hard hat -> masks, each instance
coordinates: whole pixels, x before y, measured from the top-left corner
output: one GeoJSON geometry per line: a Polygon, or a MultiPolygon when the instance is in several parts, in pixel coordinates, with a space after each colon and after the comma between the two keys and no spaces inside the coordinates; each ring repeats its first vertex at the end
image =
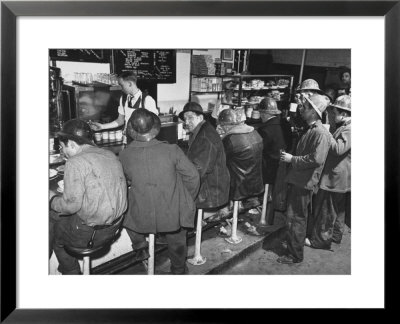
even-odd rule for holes
{"type": "Polygon", "coordinates": [[[160,131],[161,123],[159,117],[153,113],[146,109],[142,108],[135,110],[132,114],[128,122],[127,128],[129,136],[139,141],[143,140],[143,139],[147,140],[148,136],[144,139],[144,135],[150,134],[152,138],[156,137],[160,131]],[[132,130],[136,133],[133,137],[132,130]]]}
{"type": "Polygon", "coordinates": [[[268,113],[269,114],[274,115],[281,114],[281,111],[277,109],[277,104],[275,100],[269,97],[265,97],[260,103],[259,106],[260,112],[268,113]]]}
{"type": "Polygon", "coordinates": [[[62,130],[58,134],[58,135],[74,141],[78,143],[78,144],[83,142],[85,144],[94,145],[93,138],[93,132],[91,128],[85,121],[78,119],[71,119],[64,124],[62,130]]]}
{"type": "Polygon", "coordinates": [[[314,91],[321,94],[325,95],[325,94],[319,87],[319,85],[315,80],[311,79],[307,79],[302,82],[299,88],[296,89],[296,92],[309,91],[314,91]]]}
{"type": "Polygon", "coordinates": [[[330,105],[332,107],[336,107],[336,108],[348,111],[351,111],[351,96],[347,95],[341,95],[343,96],[339,96],[335,101],[334,104],[330,105]]]}
{"type": "Polygon", "coordinates": [[[322,120],[322,114],[326,109],[329,103],[329,102],[326,96],[324,95],[316,94],[314,94],[310,96],[304,96],[305,99],[309,102],[312,107],[317,113],[322,120]]]}
{"type": "Polygon", "coordinates": [[[237,113],[232,109],[226,109],[222,111],[221,111],[218,117],[218,120],[219,124],[224,125],[236,125],[240,123],[241,123],[241,121],[238,117],[237,113]]]}

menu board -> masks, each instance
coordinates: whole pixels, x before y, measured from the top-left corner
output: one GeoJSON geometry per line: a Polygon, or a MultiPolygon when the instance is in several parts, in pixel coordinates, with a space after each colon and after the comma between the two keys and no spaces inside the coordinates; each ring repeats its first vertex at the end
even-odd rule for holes
{"type": "Polygon", "coordinates": [[[114,55],[115,71],[117,73],[128,71],[135,71],[139,79],[154,80],[160,83],[176,83],[176,50],[162,50],[164,49],[153,50],[119,49],[113,51],[114,55]]]}
{"type": "Polygon", "coordinates": [[[84,62],[105,63],[110,62],[110,58],[111,50],[105,49],[49,49],[49,55],[51,60],[66,61],[80,62],[84,62]]]}

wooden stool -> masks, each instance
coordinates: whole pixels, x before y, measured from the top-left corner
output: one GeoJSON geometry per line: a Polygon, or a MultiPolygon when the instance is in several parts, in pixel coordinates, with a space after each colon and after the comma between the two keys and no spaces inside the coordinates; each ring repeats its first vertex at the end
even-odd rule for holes
{"type": "Polygon", "coordinates": [[[86,248],[79,248],[65,245],[64,248],[66,252],[74,256],[83,257],[83,265],[82,269],[83,275],[90,275],[90,257],[94,254],[102,250],[111,246],[111,245],[117,238],[122,229],[122,222],[124,217],[121,216],[115,225],[117,225],[114,235],[109,239],[97,247],[93,248],[95,235],[97,231],[103,229],[104,225],[93,226],[93,233],[88,243],[86,248]]]}

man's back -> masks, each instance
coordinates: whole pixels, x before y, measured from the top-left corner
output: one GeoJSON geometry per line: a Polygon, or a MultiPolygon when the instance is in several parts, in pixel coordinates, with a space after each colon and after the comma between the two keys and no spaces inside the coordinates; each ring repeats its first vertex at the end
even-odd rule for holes
{"type": "Polygon", "coordinates": [[[84,146],[81,153],[70,158],[66,163],[65,167],[63,199],[57,200],[54,208],[58,211],[76,213],[88,226],[110,224],[125,212],[127,205],[127,191],[126,182],[120,162],[112,152],[97,147],[89,146],[84,146]]]}
{"type": "Polygon", "coordinates": [[[231,178],[230,187],[230,198],[234,200],[240,200],[260,194],[263,190],[264,187],[262,181],[262,160],[263,142],[261,137],[253,128],[246,125],[238,125],[230,130],[223,140],[226,155],[227,163],[231,178]]]}

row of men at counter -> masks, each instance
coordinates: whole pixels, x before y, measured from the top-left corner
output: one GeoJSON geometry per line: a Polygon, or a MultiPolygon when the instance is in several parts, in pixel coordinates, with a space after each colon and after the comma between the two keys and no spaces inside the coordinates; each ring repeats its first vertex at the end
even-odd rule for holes
{"type": "Polygon", "coordinates": [[[258,196],[264,192],[264,184],[285,189],[282,195],[271,189],[272,200],[284,199],[287,221],[287,253],[276,260],[281,263],[289,264],[302,262],[305,241],[313,248],[330,249],[332,242],[340,243],[343,234],[345,213],[349,212],[351,141],[351,97],[347,95],[340,96],[334,102],[322,91],[314,80],[305,80],[297,90],[297,101],[301,117],[308,126],[298,142],[294,154],[285,152],[288,146],[285,129],[281,124],[280,112],[274,99],[266,98],[259,104],[263,125],[257,130],[243,122],[233,109],[225,109],[218,115],[218,127],[223,131],[221,136],[205,118],[202,107],[194,102],[187,103],[179,115],[190,135],[186,155],[177,145],[155,140],[160,130],[160,120],[156,114],[147,109],[133,75],[121,75],[119,82],[126,95],[121,100],[119,119],[126,122],[126,134],[131,140],[118,157],[111,152],[94,145],[92,128],[115,127],[114,122],[101,126],[76,119],[66,122],[58,135],[63,152],[68,159],[65,165],[63,195],[50,191],[50,256],[54,250],[59,263],[59,271],[63,274],[80,274],[79,262],[64,250],[64,246],[85,247],[93,233],[93,226],[102,226],[95,237],[94,246],[100,245],[114,234],[123,216],[123,225],[131,239],[136,260],[145,260],[148,256],[146,237],[149,233],[164,233],[168,246],[168,254],[171,261],[170,274],[184,274],[189,271],[186,265],[187,249],[187,230],[194,227],[196,209],[213,210],[220,209],[219,215],[230,201],[239,201],[258,196]],[[333,135],[324,127],[321,121],[323,114],[328,107],[338,127],[333,135]],[[125,103],[135,96],[139,104],[133,109],[125,103]],[[284,178],[279,175],[284,168],[287,172],[284,178]]]}

